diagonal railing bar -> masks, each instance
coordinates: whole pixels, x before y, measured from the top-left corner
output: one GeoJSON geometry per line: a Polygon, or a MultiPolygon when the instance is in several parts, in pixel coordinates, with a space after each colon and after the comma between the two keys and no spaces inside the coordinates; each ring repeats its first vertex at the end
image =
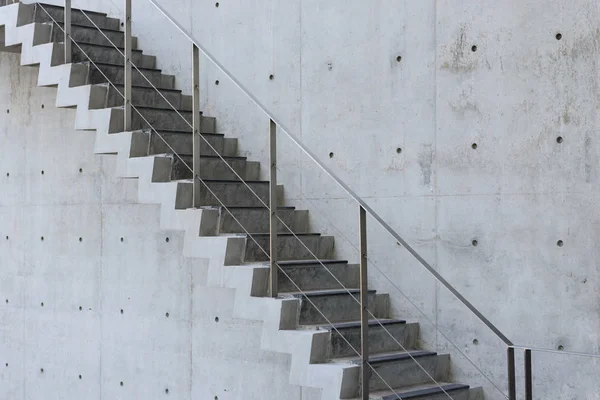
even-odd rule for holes
{"type": "MultiPolygon", "coordinates": [[[[447,342],[451,344],[456,350],[462,356],[493,386],[504,396],[508,397],[479,366],[476,365],[439,327],[438,324],[434,323],[429,316],[424,313],[393,281],[378,265],[378,263],[367,257],[367,262],[377,270],[396,291],[402,295],[429,323],[439,333],[445,338],[447,342]]],[[[310,210],[316,210],[342,238],[355,250],[360,252],[354,241],[350,240],[344,232],[333,223],[327,215],[321,211],[319,206],[314,203],[308,196],[306,196],[300,187],[292,182],[292,187],[300,193],[301,199],[306,200],[313,206],[310,210]]],[[[326,271],[335,279],[338,284],[343,285],[335,275],[319,260],[317,260],[326,271]]],[[[286,225],[284,221],[280,219],[281,223],[293,234],[292,229],[286,225]]],[[[302,239],[298,238],[299,242],[302,239]]],[[[359,305],[360,302],[356,300],[359,305]]]]}
{"type": "Polygon", "coordinates": [[[328,167],[292,133],[278,117],[272,112],[255,96],[223,65],[203,46],[195,39],[191,33],[175,20],[165,8],[159,5],[156,0],[147,0],[151,3],[181,32],[204,53],[205,57],[207,58],[223,73],[270,118],[274,121],[281,130],[314,162],[334,180],[340,186],[386,230],[397,242],[401,243],[414,258],[424,267],[444,286],[455,296],[493,332],[507,345],[512,345],[511,341],[472,304],[440,274],[411,246],[377,213],[359,196],[355,192],[350,186],[343,181],[328,167]]]}
{"type": "MultiPolygon", "coordinates": [[[[267,257],[269,256],[265,249],[258,243],[252,234],[248,232],[231,211],[210,188],[206,182],[198,175],[196,177],[219,203],[231,216],[235,221],[243,229],[245,234],[249,237],[267,257]]],[[[144,121],[150,128],[166,145],[173,153],[184,165],[187,169],[193,172],[193,170],[185,161],[160,134],[152,125],[139,111],[136,107],[132,105],[132,109],[137,112],[144,121]]],[[[82,53],[98,70],[111,86],[118,92],[120,96],[124,98],[123,93],[119,91],[115,84],[99,69],[95,63],[77,42],[71,37],[69,38],[82,53]]],[[[46,9],[40,4],[39,5],[43,10],[62,31],[62,28],[46,9]]]]}

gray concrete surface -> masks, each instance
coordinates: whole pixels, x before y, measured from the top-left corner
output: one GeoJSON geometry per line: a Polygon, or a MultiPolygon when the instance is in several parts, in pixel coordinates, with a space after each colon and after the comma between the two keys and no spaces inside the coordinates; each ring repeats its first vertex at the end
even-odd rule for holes
{"type": "Polygon", "coordinates": [[[0,150],[0,269],[0,398],[8,400],[63,399],[137,399],[258,398],[315,399],[308,389],[289,384],[289,356],[260,350],[261,323],[232,318],[233,298],[231,289],[206,288],[207,266],[202,259],[184,258],[182,233],[160,229],[160,206],[138,204],[137,180],[115,178],[115,156],[94,155],[94,132],[74,131],[75,110],[55,108],[56,88],[37,88],[37,68],[19,67],[19,55],[0,53],[0,150]],[[245,369],[242,380],[236,372],[241,366],[245,369]],[[270,387],[269,396],[263,397],[265,387],[270,387]]]}
{"type": "MultiPolygon", "coordinates": [[[[598,353],[600,349],[600,302],[597,239],[599,222],[597,211],[600,146],[595,136],[598,123],[598,3],[591,1],[511,1],[500,4],[491,1],[357,2],[221,1],[217,8],[214,2],[161,1],[187,28],[193,24],[196,37],[322,158],[469,299],[515,342],[545,347],[598,353]]],[[[502,385],[504,370],[502,346],[461,306],[454,302],[420,267],[379,228],[371,228],[371,259],[470,357],[485,367],[484,371],[502,385]]],[[[314,228],[337,235],[336,247],[341,257],[355,255],[350,243],[345,244],[330,222],[356,244],[356,207],[322,175],[288,147],[281,177],[290,201],[301,197],[293,189],[296,184],[310,197],[310,202],[297,201],[311,210],[314,228]],[[330,221],[318,218],[319,209],[330,221]]],[[[253,159],[266,160],[267,119],[215,69],[205,66],[203,78],[203,109],[217,120],[217,130],[240,138],[239,148],[253,159]]],[[[158,56],[157,66],[178,75],[178,87],[187,87],[189,47],[175,30],[156,30],[162,18],[140,0],[134,2],[141,18],[133,23],[142,48],[158,56]]],[[[546,361],[535,382],[558,398],[597,399],[599,390],[592,373],[600,369],[596,361],[539,357],[546,361]]],[[[389,286],[395,315],[422,319],[421,315],[389,286]]],[[[456,374],[474,379],[480,376],[451,351],[456,374]]],[[[444,348],[449,346],[436,331],[422,323],[421,332],[425,340],[444,348]]],[[[118,4],[88,0],[79,4],[118,15],[118,4]]],[[[374,272],[372,280],[382,291],[385,281],[374,272]]]]}

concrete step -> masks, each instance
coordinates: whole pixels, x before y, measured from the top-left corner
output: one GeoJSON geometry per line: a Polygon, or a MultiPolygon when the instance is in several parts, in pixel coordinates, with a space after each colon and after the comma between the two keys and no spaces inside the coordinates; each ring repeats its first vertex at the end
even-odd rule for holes
{"type": "MultiPolygon", "coordinates": [[[[239,178],[234,174],[236,173],[244,180],[257,180],[259,177],[259,169],[260,163],[256,162],[248,162],[245,157],[228,157],[208,156],[204,156],[200,158],[200,175],[201,179],[216,180],[226,180],[239,181],[239,178]]],[[[174,156],[171,177],[172,180],[192,179],[193,172],[189,169],[193,167],[193,156],[180,155],[180,157],[174,156]]]]}
{"type": "MultiPolygon", "coordinates": [[[[222,209],[220,216],[220,233],[244,233],[244,230],[240,227],[240,223],[248,232],[269,232],[270,228],[270,221],[269,210],[263,207],[255,208],[236,208],[229,209],[230,213],[222,209]]],[[[289,227],[296,233],[306,233],[308,230],[308,211],[302,211],[296,210],[292,207],[286,207],[282,208],[278,208],[278,215],[285,223],[289,227]]],[[[289,233],[289,231],[280,221],[278,231],[282,233],[289,233]]]]}
{"type": "MultiPolygon", "coordinates": [[[[359,290],[321,290],[301,293],[294,293],[284,294],[280,297],[293,297],[301,300],[299,323],[301,325],[309,325],[326,324],[340,322],[354,321],[360,319],[361,309],[359,302],[359,290]]],[[[375,315],[376,291],[369,291],[369,309],[375,315]]]]}
{"type": "MultiPolygon", "coordinates": [[[[79,64],[87,65],[89,70],[87,80],[88,84],[95,84],[111,82],[116,85],[124,85],[124,67],[121,65],[106,64],[87,61],[84,61],[79,64]]],[[[160,89],[173,89],[175,85],[175,77],[171,75],[164,75],[161,70],[155,69],[140,69],[140,71],[134,70],[132,74],[133,78],[132,84],[137,86],[150,87],[152,85],[160,89]],[[143,77],[145,76],[150,82],[150,83],[143,77]]]]}
{"type": "MultiPolygon", "coordinates": [[[[105,14],[87,10],[83,11],[78,9],[72,8],[71,22],[75,24],[94,27],[94,23],[98,27],[102,29],[119,30],[120,26],[120,21],[114,18],[110,18],[105,14]]],[[[34,22],[52,22],[54,20],[60,23],[64,23],[64,7],[40,3],[35,3],[34,22]]]]}
{"type": "MultiPolygon", "coordinates": [[[[255,181],[239,182],[219,180],[203,180],[204,184],[200,184],[200,193],[199,206],[220,206],[257,207],[263,204],[249,190],[254,191],[264,203],[269,204],[269,181],[255,181]],[[214,197],[216,195],[218,199],[214,197]]],[[[177,209],[186,209],[192,207],[192,201],[193,185],[191,180],[189,181],[178,181],[177,209]]],[[[278,199],[282,198],[281,188],[278,188],[278,199]]]]}
{"type": "MultiPolygon", "coordinates": [[[[334,239],[332,236],[322,236],[316,233],[304,233],[297,234],[298,238],[290,234],[284,234],[278,235],[277,243],[278,255],[278,260],[314,260],[313,254],[319,259],[329,259],[333,257],[334,239]]],[[[265,233],[252,233],[252,239],[248,238],[246,243],[245,262],[268,261],[269,259],[263,250],[270,255],[270,235],[265,233]]]]}
{"type": "MultiPolygon", "coordinates": [[[[95,27],[93,27],[71,23],[72,31],[70,36],[78,43],[88,43],[109,46],[116,46],[122,49],[125,45],[125,37],[123,32],[118,30],[102,29],[100,33],[95,27]]],[[[64,24],[61,23],[57,24],[53,24],[51,39],[52,42],[64,42],[64,24]]],[[[137,49],[137,37],[132,37],[132,47],[137,49]]]]}
{"type": "MultiPolygon", "coordinates": [[[[180,155],[192,155],[193,145],[193,138],[191,132],[175,132],[155,131],[148,129],[134,132],[134,139],[138,148],[143,150],[136,153],[134,156],[142,156],[162,154],[171,154],[173,151],[180,155]]],[[[226,138],[221,134],[215,134],[203,133],[201,136],[207,141],[201,140],[200,145],[200,152],[201,156],[208,156],[215,155],[215,151],[223,156],[235,156],[237,153],[237,139],[230,138],[226,138]]]]}
{"type": "MultiPolygon", "coordinates": [[[[149,129],[148,122],[155,129],[159,131],[192,131],[191,125],[192,123],[192,112],[188,111],[178,111],[145,107],[137,107],[132,113],[132,125],[133,129],[149,129]]],[[[216,133],[216,121],[214,117],[210,117],[202,116],[201,125],[201,133],[216,133]]]]}
{"type": "MultiPolygon", "coordinates": [[[[123,55],[124,49],[117,49],[112,46],[94,44],[78,43],[78,45],[72,45],[72,61],[76,63],[90,60],[96,63],[110,64],[120,66],[124,66],[124,57],[123,55]]],[[[144,55],[141,50],[134,50],[132,53],[132,63],[139,68],[150,69],[155,68],[156,62],[156,57],[152,56],[144,55]]]]}
{"type": "MultiPolygon", "coordinates": [[[[448,355],[439,355],[434,352],[419,350],[412,351],[382,354],[375,354],[369,357],[369,363],[371,367],[369,375],[369,386],[370,390],[383,390],[421,384],[436,383],[431,380],[432,377],[436,381],[446,381],[449,375],[450,359],[448,355]]],[[[360,365],[360,358],[356,358],[353,362],[360,365]]],[[[362,385],[361,381],[358,386],[362,385]]]]}
{"type": "Polygon", "coordinates": [[[322,259],[320,263],[312,260],[302,261],[280,261],[279,264],[282,270],[278,275],[279,289],[280,293],[291,292],[298,292],[298,286],[302,291],[325,290],[338,290],[346,288],[355,289],[359,288],[359,282],[360,278],[358,265],[350,264],[346,261],[340,260],[328,260],[322,259]]]}
{"type": "MultiPolygon", "coordinates": [[[[370,320],[368,330],[369,346],[369,350],[372,354],[399,351],[403,351],[406,349],[413,349],[417,346],[417,342],[419,333],[419,325],[416,323],[407,324],[404,320],[386,319],[379,320],[370,320]]],[[[354,322],[344,323],[334,325],[335,329],[329,325],[320,326],[317,328],[331,331],[331,345],[330,352],[332,358],[349,357],[353,357],[357,355],[353,349],[361,349],[361,325],[359,320],[354,322]]]]}
{"type": "MultiPolygon", "coordinates": [[[[159,89],[158,91],[150,87],[132,86],[132,104],[137,107],[145,107],[171,109],[171,105],[178,110],[191,111],[191,99],[187,98],[190,96],[184,96],[180,90],[170,89],[159,89]]],[[[124,100],[122,94],[124,91],[124,85],[112,85],[108,84],[108,90],[106,108],[115,107],[119,107],[124,105],[124,100]]]]}
{"type": "Polygon", "coordinates": [[[396,400],[400,399],[415,400],[448,400],[449,398],[456,400],[474,400],[473,392],[468,385],[444,382],[438,382],[437,384],[433,383],[424,384],[409,386],[398,388],[393,391],[387,390],[371,392],[369,397],[374,400],[396,400]]]}

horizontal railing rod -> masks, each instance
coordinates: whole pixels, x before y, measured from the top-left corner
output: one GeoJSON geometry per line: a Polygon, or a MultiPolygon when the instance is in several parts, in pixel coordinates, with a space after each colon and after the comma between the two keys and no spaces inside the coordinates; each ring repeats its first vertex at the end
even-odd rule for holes
{"type": "Polygon", "coordinates": [[[447,281],[426,261],[361,198],[331,170],[327,167],[301,142],[297,139],[283,123],[238,80],[203,46],[196,40],[195,40],[190,32],[184,28],[161,6],[154,0],[147,0],[152,4],[180,31],[203,52],[204,55],[244,93],[270,118],[275,122],[278,126],[303,152],[335,181],[362,207],[398,242],[414,257],[445,287],[455,296],[493,332],[507,345],[512,345],[511,341],[476,308],[447,281]]]}

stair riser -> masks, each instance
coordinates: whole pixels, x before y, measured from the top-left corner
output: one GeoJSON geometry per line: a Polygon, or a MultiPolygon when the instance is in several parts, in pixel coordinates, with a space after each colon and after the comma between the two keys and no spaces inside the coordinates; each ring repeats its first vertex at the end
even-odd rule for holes
{"type": "MultiPolygon", "coordinates": [[[[361,312],[360,304],[354,299],[358,299],[358,295],[342,294],[344,295],[324,296],[313,296],[309,297],[310,301],[306,299],[301,300],[300,318],[299,321],[300,325],[328,324],[328,320],[333,323],[359,320],[361,312]]],[[[374,315],[375,311],[376,294],[369,294],[369,308],[374,315]]]]}
{"type": "Polygon", "coordinates": [[[395,388],[405,386],[429,383],[433,383],[427,373],[437,381],[443,381],[447,380],[449,373],[449,355],[438,355],[434,356],[419,357],[415,360],[420,364],[421,368],[411,359],[399,361],[371,364],[377,374],[371,370],[369,384],[370,390],[389,390],[390,387],[395,388]]]}
{"type": "MultiPolygon", "coordinates": [[[[311,252],[320,259],[331,259],[333,255],[334,240],[333,237],[319,236],[301,236],[302,243],[296,238],[292,236],[279,236],[277,240],[278,247],[278,251],[277,255],[279,260],[314,260],[315,258],[311,252]]],[[[248,239],[246,244],[245,261],[249,262],[260,261],[268,261],[269,259],[259,247],[259,244],[269,254],[269,237],[255,237],[254,240],[248,239]]]]}
{"type": "MultiPolygon", "coordinates": [[[[150,134],[148,151],[148,155],[171,153],[175,152],[181,155],[191,155],[192,149],[192,134],[175,134],[162,132],[161,135],[162,139],[155,133],[150,134]]],[[[200,154],[211,156],[216,154],[215,151],[224,156],[236,156],[236,150],[235,139],[224,138],[220,136],[204,135],[203,137],[208,141],[202,140],[200,144],[200,154]],[[235,144],[228,144],[231,140],[235,144]],[[206,143],[209,142],[212,148],[206,143]]]]}
{"type": "MultiPolygon", "coordinates": [[[[186,110],[181,93],[170,91],[164,91],[158,92],[152,88],[132,88],[132,105],[140,107],[156,107],[171,108],[170,104],[178,110],[186,110]]],[[[117,90],[118,89],[122,94],[123,90],[123,86],[117,86],[117,89],[109,85],[106,108],[123,106],[124,100],[122,96],[117,90]]]]}
{"type": "MultiPolygon", "coordinates": [[[[114,48],[93,46],[83,44],[73,45],[72,62],[81,62],[90,60],[97,63],[101,63],[112,64],[120,66],[124,65],[124,58],[118,50],[114,48]]],[[[133,64],[139,68],[147,68],[151,69],[155,67],[155,57],[145,55],[140,52],[133,52],[132,55],[133,64]]]]}
{"type": "MultiPolygon", "coordinates": [[[[265,233],[270,231],[269,209],[253,209],[233,210],[232,212],[239,223],[226,211],[221,212],[220,229],[220,233],[243,233],[244,231],[239,224],[245,228],[247,232],[256,233],[265,233]]],[[[305,233],[308,229],[308,215],[306,211],[284,210],[279,210],[278,215],[284,222],[288,226],[292,229],[294,233],[305,233]]],[[[278,231],[281,233],[289,233],[289,231],[280,221],[278,231]]]]}
{"type": "MultiPolygon", "coordinates": [[[[369,326],[368,336],[369,338],[369,350],[372,354],[379,353],[397,351],[404,351],[404,349],[412,349],[416,348],[419,332],[419,328],[418,324],[390,324],[385,326],[389,334],[380,326],[369,326]],[[398,345],[397,340],[402,346],[398,345]],[[393,339],[390,335],[393,335],[393,339]]],[[[332,330],[330,353],[333,358],[357,356],[352,348],[359,349],[361,345],[361,333],[359,328],[354,329],[342,329],[338,332],[332,330]]]]}
{"type": "MultiPolygon", "coordinates": [[[[174,111],[166,110],[154,110],[140,109],[139,112],[133,111],[132,121],[133,129],[145,129],[149,128],[148,123],[156,130],[179,131],[191,131],[192,130],[189,124],[191,124],[192,114],[188,112],[182,112],[178,113],[174,111]]],[[[201,124],[201,131],[204,133],[216,133],[216,122],[214,117],[202,117],[201,124]]]]}
{"type": "Polygon", "coordinates": [[[344,262],[339,264],[325,264],[325,267],[318,265],[312,266],[284,267],[285,273],[289,275],[289,279],[281,270],[278,276],[280,292],[294,292],[298,291],[296,284],[304,291],[315,290],[338,290],[346,288],[355,289],[359,287],[359,267],[356,265],[349,265],[344,262]]]}
{"type": "MultiPolygon", "coordinates": [[[[110,18],[100,15],[92,13],[87,13],[87,17],[81,11],[73,9],[71,15],[71,23],[92,27],[96,26],[101,29],[118,30],[120,29],[120,22],[118,19],[110,18]]],[[[54,7],[43,5],[44,9],[42,9],[40,5],[36,5],[35,16],[35,22],[52,22],[53,18],[57,22],[64,23],[64,8],[60,7],[54,7]]]]}
{"type": "MultiPolygon", "coordinates": [[[[227,160],[227,164],[222,159],[209,158],[200,158],[200,175],[201,179],[223,180],[239,180],[228,166],[229,165],[240,176],[244,179],[256,179],[256,177],[247,177],[247,162],[244,160],[227,160]]],[[[192,179],[193,174],[188,167],[192,167],[194,160],[190,157],[182,157],[183,161],[179,157],[174,157],[171,178],[173,180],[177,180],[192,179]],[[184,164],[184,160],[187,165],[184,164]]]]}
{"type": "MultiPolygon", "coordinates": [[[[115,45],[120,48],[124,48],[124,34],[121,32],[110,31],[106,30],[101,33],[95,28],[91,27],[76,26],[72,26],[72,31],[71,35],[74,40],[79,43],[89,43],[107,46],[115,45]]],[[[64,42],[63,24],[59,24],[60,28],[53,24],[51,42],[64,42]]],[[[132,38],[132,47],[137,48],[137,38],[132,38]]]]}
{"type": "MultiPolygon", "coordinates": [[[[202,185],[200,187],[200,205],[207,206],[219,206],[223,205],[227,206],[250,207],[257,207],[263,204],[256,198],[244,184],[240,182],[208,182],[207,185],[218,198],[220,202],[202,185]]],[[[269,184],[249,182],[251,183],[246,183],[259,197],[265,204],[269,204],[269,184]]]]}
{"type": "MultiPolygon", "coordinates": [[[[102,65],[97,67],[101,70],[99,71],[95,66],[90,63],[89,62],[88,83],[93,84],[110,82],[117,85],[124,85],[124,67],[102,65]]],[[[150,87],[152,85],[160,89],[173,89],[175,84],[175,80],[174,76],[168,75],[164,75],[159,71],[147,71],[149,70],[140,71],[145,75],[143,76],[137,71],[133,69],[133,77],[132,84],[137,86],[150,87]],[[145,76],[150,82],[150,83],[143,77],[145,76]]]]}

